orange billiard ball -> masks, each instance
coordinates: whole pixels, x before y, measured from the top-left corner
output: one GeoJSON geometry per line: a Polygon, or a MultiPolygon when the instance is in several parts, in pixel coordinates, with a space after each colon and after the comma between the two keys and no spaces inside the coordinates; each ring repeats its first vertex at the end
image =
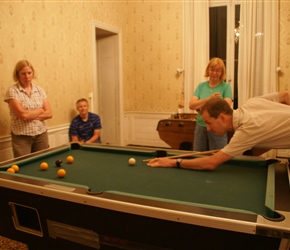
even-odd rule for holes
{"type": "Polygon", "coordinates": [[[8,168],[6,171],[10,173],[15,173],[15,170],[12,168],[8,168]]]}
{"type": "Polygon", "coordinates": [[[59,169],[57,172],[58,177],[62,178],[66,175],[66,171],[63,169],[59,169]]]}
{"type": "Polygon", "coordinates": [[[14,169],[15,173],[19,171],[19,169],[18,165],[15,165],[15,164],[10,167],[13,169],[14,169]]]}
{"type": "Polygon", "coordinates": [[[74,159],[73,156],[67,156],[66,160],[68,164],[69,163],[73,163],[74,159]]]}
{"type": "Polygon", "coordinates": [[[48,164],[46,162],[42,162],[40,165],[41,170],[46,170],[48,168],[48,164]]]}

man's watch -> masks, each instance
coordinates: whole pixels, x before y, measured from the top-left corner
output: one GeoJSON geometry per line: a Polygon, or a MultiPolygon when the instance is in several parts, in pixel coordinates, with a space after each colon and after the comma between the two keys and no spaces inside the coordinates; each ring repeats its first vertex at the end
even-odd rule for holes
{"type": "Polygon", "coordinates": [[[178,158],[176,161],[176,166],[177,168],[181,168],[181,166],[180,165],[183,160],[182,158],[178,158]]]}

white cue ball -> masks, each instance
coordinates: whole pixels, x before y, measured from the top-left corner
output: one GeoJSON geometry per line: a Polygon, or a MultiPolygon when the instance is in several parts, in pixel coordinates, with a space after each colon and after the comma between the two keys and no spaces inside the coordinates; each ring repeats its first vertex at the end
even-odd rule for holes
{"type": "Polygon", "coordinates": [[[128,161],[129,165],[134,166],[136,162],[137,161],[133,158],[130,158],[128,161]]]}

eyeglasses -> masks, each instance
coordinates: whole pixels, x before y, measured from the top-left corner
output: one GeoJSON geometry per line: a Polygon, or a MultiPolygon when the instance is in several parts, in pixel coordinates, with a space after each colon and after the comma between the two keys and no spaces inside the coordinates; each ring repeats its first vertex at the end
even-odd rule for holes
{"type": "Polygon", "coordinates": [[[211,73],[212,72],[215,73],[213,72],[217,73],[221,73],[223,71],[220,69],[213,69],[211,68],[209,69],[211,73]]]}

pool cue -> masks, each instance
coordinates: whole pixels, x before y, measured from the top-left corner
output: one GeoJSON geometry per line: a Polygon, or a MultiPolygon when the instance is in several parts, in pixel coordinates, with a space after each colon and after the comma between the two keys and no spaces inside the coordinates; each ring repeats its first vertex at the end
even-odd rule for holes
{"type": "MultiPolygon", "coordinates": [[[[219,149],[215,149],[217,150],[213,150],[198,152],[196,152],[184,154],[171,156],[165,157],[160,157],[163,158],[172,159],[181,158],[193,156],[198,155],[203,155],[215,153],[221,150],[219,149]]],[[[144,162],[148,162],[156,158],[152,158],[153,159],[149,159],[141,160],[144,162]]],[[[157,158],[159,157],[155,157],[157,158]]]]}

